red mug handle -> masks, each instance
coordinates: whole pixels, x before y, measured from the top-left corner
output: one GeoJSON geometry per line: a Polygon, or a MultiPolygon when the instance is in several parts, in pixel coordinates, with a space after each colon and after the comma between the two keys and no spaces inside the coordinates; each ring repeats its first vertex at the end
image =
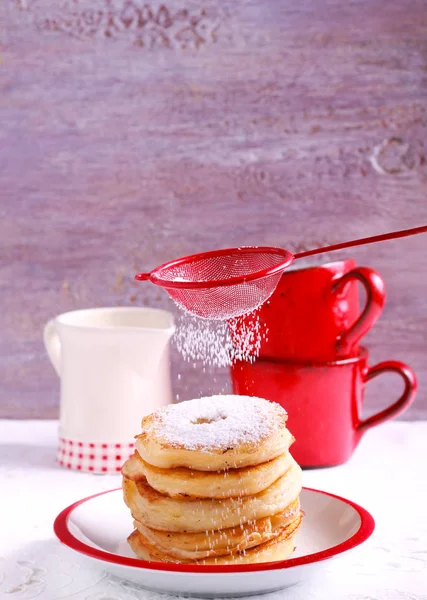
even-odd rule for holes
{"type": "Polygon", "coordinates": [[[385,372],[393,372],[399,374],[404,381],[405,387],[403,392],[399,399],[388,407],[376,414],[366,419],[359,422],[358,428],[358,433],[363,434],[370,428],[391,419],[400,414],[410,406],[414,399],[417,388],[417,380],[414,372],[410,367],[403,363],[398,361],[385,361],[367,369],[365,373],[364,380],[366,382],[385,372]]]}
{"type": "Polygon", "coordinates": [[[353,280],[360,281],[366,290],[366,301],[364,309],[356,321],[350,328],[339,335],[336,341],[336,348],[338,355],[342,356],[350,354],[353,348],[357,343],[373,326],[379,317],[384,307],[386,295],[384,282],[380,276],[374,270],[367,267],[356,267],[342,276],[334,282],[332,290],[337,293],[343,290],[347,283],[353,280]]]}

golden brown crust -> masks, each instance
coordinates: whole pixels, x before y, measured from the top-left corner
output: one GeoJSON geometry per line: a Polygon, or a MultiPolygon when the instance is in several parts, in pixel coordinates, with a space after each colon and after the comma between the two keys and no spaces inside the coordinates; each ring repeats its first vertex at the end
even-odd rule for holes
{"type": "Polygon", "coordinates": [[[122,466],[122,475],[135,482],[147,480],[149,485],[161,494],[179,498],[189,497],[206,498],[226,498],[255,495],[267,488],[279,478],[285,474],[291,463],[291,455],[287,452],[267,462],[254,466],[220,472],[211,472],[191,470],[183,467],[172,469],[163,469],[147,464],[136,451],[133,456],[122,466]]]}
{"type": "Polygon", "coordinates": [[[257,495],[225,499],[171,498],[161,494],[149,486],[146,480],[136,482],[123,478],[124,501],[131,510],[133,518],[151,528],[171,532],[193,532],[222,529],[234,527],[252,520],[257,520],[282,511],[298,497],[302,486],[302,476],[301,469],[292,458],[290,467],[286,473],[270,486],[257,495]]]}
{"type": "Polygon", "coordinates": [[[205,451],[173,448],[169,445],[161,442],[145,433],[136,437],[135,446],[141,458],[150,464],[165,469],[181,467],[203,471],[220,471],[257,465],[271,460],[288,451],[290,445],[293,439],[285,427],[275,432],[260,444],[242,444],[237,447],[228,448],[221,451],[217,450],[205,451]]]}
{"type": "Polygon", "coordinates": [[[281,560],[288,558],[294,550],[294,540],[300,526],[302,516],[300,513],[299,517],[281,531],[279,535],[264,543],[245,551],[227,555],[194,561],[188,560],[180,560],[160,551],[149,542],[140,531],[136,530],[128,537],[128,541],[135,554],[142,559],[152,561],[169,562],[191,564],[238,564],[266,562],[281,560]]]}
{"type": "Polygon", "coordinates": [[[219,471],[256,465],[272,460],[288,450],[293,438],[286,429],[287,414],[281,406],[276,403],[257,398],[233,396],[223,396],[190,401],[166,407],[144,418],[142,422],[142,433],[136,437],[136,449],[143,460],[153,466],[166,469],[181,467],[204,471],[219,471]],[[209,413],[211,403],[223,412],[222,416],[202,419],[204,412],[209,413]],[[181,437],[174,438],[174,418],[181,424],[181,437]],[[242,414],[239,420],[234,413],[237,404],[242,414]],[[196,414],[202,415],[199,419],[193,420],[196,414]]]}
{"type": "Polygon", "coordinates": [[[284,528],[300,517],[300,510],[299,501],[295,500],[286,510],[271,516],[233,528],[217,531],[197,533],[173,533],[153,530],[138,521],[134,521],[134,527],[139,530],[145,539],[159,551],[179,560],[197,560],[237,553],[259,545],[268,541],[279,535],[284,528]]]}
{"type": "Polygon", "coordinates": [[[287,414],[278,404],[260,398],[222,395],[209,397],[167,406],[144,418],[140,435],[136,436],[136,452],[122,467],[124,501],[131,511],[135,529],[128,540],[136,555],[145,560],[198,564],[234,564],[276,561],[287,558],[294,550],[294,539],[300,526],[302,515],[299,498],[302,487],[302,472],[288,450],[295,439],[286,428],[287,414]]]}

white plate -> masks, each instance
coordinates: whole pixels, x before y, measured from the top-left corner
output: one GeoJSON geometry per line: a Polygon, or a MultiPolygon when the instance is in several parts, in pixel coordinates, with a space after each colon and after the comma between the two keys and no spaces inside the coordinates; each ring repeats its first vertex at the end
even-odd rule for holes
{"type": "Polygon", "coordinates": [[[123,501],[121,489],[102,493],[78,501],[61,512],[55,520],[54,529],[59,540],[72,549],[87,557],[87,561],[95,561],[107,571],[123,579],[138,583],[145,588],[159,592],[210,597],[251,595],[270,592],[290,586],[308,578],[317,569],[321,569],[325,562],[360,545],[371,535],[375,527],[374,520],[368,512],[349,500],[321,491],[304,488],[301,494],[301,504],[305,514],[301,528],[296,538],[297,548],[291,558],[284,561],[244,565],[204,566],[142,561],[135,556],[125,540],[133,528],[130,513],[123,501]]]}

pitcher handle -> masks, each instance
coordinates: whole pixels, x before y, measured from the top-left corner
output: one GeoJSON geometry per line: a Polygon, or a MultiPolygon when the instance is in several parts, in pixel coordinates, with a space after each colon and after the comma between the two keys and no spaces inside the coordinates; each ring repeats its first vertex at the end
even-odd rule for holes
{"type": "Polygon", "coordinates": [[[43,333],[43,337],[44,343],[47,353],[56,372],[60,377],[61,365],[61,348],[60,339],[56,327],[55,320],[53,319],[46,323],[43,333]]]}

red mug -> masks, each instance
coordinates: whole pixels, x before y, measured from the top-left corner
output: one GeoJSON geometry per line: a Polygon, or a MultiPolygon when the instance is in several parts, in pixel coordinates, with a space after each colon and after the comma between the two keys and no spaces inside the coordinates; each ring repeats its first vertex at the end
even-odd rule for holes
{"type": "Polygon", "coordinates": [[[349,459],[364,433],[370,428],[394,417],[406,410],[413,401],[417,387],[416,376],[409,366],[397,361],[385,361],[373,367],[368,367],[368,351],[362,347],[356,357],[320,364],[297,362],[276,362],[257,359],[254,363],[246,362],[235,363],[231,368],[233,392],[240,395],[258,396],[278,403],[287,410],[289,417],[289,429],[296,439],[292,447],[292,453],[296,461],[303,467],[323,467],[341,464],[349,459]],[[361,418],[365,385],[369,381],[384,372],[398,373],[404,381],[405,388],[400,398],[385,409],[366,419],[361,418]]]}
{"type": "MultiPolygon", "coordinates": [[[[374,270],[366,267],[356,267],[355,261],[350,259],[302,269],[287,271],[283,274],[273,295],[260,307],[259,314],[261,331],[265,332],[260,348],[259,357],[276,360],[312,360],[318,362],[324,362],[357,355],[359,348],[358,342],[374,325],[381,313],[385,302],[385,288],[383,280],[374,270]],[[360,312],[358,282],[362,283],[366,291],[366,301],[364,309],[360,312]]],[[[242,319],[243,327],[249,326],[250,315],[242,319]]],[[[239,325],[235,332],[230,333],[239,339],[239,325]]]]}

